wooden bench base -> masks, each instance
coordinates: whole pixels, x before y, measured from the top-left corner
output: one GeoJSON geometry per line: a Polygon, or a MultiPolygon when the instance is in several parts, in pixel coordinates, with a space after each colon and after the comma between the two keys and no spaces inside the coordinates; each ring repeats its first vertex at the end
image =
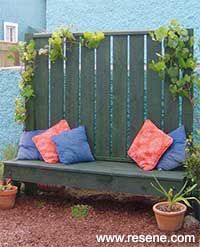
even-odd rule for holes
{"type": "Polygon", "coordinates": [[[158,195],[156,191],[152,187],[150,183],[154,181],[154,177],[158,178],[165,188],[174,187],[177,191],[183,184],[185,175],[184,171],[157,171],[157,170],[146,172],[142,170],[132,163],[115,162],[105,161],[98,161],[86,163],[81,163],[72,165],[54,164],[47,164],[41,161],[32,161],[12,160],[5,162],[4,177],[11,177],[13,180],[28,183],[36,183],[53,184],[71,187],[90,189],[101,191],[121,192],[132,193],[136,195],[158,195]]]}

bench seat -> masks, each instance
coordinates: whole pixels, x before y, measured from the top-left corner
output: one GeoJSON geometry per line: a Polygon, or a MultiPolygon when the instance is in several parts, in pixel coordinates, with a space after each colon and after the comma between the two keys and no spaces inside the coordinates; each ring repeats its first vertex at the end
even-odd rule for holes
{"type": "Polygon", "coordinates": [[[183,185],[185,176],[185,171],[159,171],[155,170],[146,172],[142,170],[132,163],[104,161],[97,161],[85,163],[80,163],[71,165],[55,164],[48,164],[42,161],[30,160],[10,160],[4,162],[5,167],[4,174],[5,177],[10,177],[15,181],[31,183],[35,183],[54,184],[80,188],[91,189],[102,191],[123,192],[132,193],[136,195],[158,195],[156,191],[152,187],[150,183],[154,181],[154,177],[157,177],[162,184],[167,188],[174,187],[177,191],[183,185]]]}

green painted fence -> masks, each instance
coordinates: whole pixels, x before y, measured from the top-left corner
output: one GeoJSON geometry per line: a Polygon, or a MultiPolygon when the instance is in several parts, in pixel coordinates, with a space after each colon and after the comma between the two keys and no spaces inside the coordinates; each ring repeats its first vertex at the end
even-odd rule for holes
{"type": "MultiPolygon", "coordinates": [[[[64,44],[67,55],[67,61],[59,60],[55,64],[50,64],[48,56],[37,56],[37,65],[33,85],[36,95],[27,105],[28,113],[28,118],[26,124],[26,130],[39,129],[45,129],[54,124],[62,118],[66,118],[72,128],[81,124],[86,126],[89,140],[92,149],[97,159],[102,160],[108,160],[127,161],[127,149],[140,128],[145,118],[149,118],[159,127],[168,132],[176,128],[181,124],[184,124],[188,132],[192,132],[193,116],[193,110],[188,100],[177,100],[173,101],[168,88],[168,82],[162,82],[156,73],[152,71],[148,68],[148,64],[151,60],[156,58],[156,52],[160,52],[164,50],[163,44],[152,41],[148,32],[121,32],[105,33],[105,39],[100,45],[99,49],[89,49],[77,44],[69,48],[68,44],[64,44]]],[[[28,34],[27,39],[35,39],[37,49],[41,48],[48,44],[48,39],[51,35],[43,34],[28,34]]],[[[78,42],[80,34],[75,34],[78,42]]]]}

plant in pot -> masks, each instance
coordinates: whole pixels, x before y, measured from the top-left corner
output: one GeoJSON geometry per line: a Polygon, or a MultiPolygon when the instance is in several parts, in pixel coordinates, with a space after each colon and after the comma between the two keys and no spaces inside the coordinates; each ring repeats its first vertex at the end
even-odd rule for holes
{"type": "Polygon", "coordinates": [[[173,188],[170,188],[168,192],[164,188],[156,178],[155,177],[156,184],[151,183],[154,189],[155,189],[166,198],[166,201],[159,202],[154,205],[153,208],[158,226],[160,230],[169,231],[176,231],[180,229],[182,227],[184,218],[187,208],[187,207],[191,207],[190,200],[194,200],[198,203],[200,204],[200,202],[196,197],[192,196],[187,196],[196,188],[197,184],[192,185],[191,187],[187,187],[188,183],[188,181],[186,181],[182,188],[181,188],[179,192],[175,193],[174,192],[173,188]]]}
{"type": "Polygon", "coordinates": [[[10,209],[14,207],[15,203],[16,196],[17,192],[17,187],[12,185],[11,183],[11,179],[7,179],[3,180],[0,180],[0,209],[10,209]]]}

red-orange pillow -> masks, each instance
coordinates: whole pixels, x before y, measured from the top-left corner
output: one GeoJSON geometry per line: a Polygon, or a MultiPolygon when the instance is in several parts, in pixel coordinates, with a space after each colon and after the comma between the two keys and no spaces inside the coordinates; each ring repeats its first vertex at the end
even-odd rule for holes
{"type": "Polygon", "coordinates": [[[146,120],[143,125],[139,132],[133,141],[128,151],[128,153],[129,157],[133,159],[138,165],[138,166],[147,171],[155,168],[158,162],[162,155],[168,148],[173,142],[173,139],[158,128],[149,120],[146,120]]]}
{"type": "Polygon", "coordinates": [[[41,155],[45,162],[50,163],[57,163],[59,160],[58,155],[56,150],[56,146],[52,140],[51,139],[52,136],[60,134],[62,132],[70,129],[69,125],[66,120],[61,120],[56,124],[43,133],[39,135],[33,137],[32,139],[41,155]]]}

